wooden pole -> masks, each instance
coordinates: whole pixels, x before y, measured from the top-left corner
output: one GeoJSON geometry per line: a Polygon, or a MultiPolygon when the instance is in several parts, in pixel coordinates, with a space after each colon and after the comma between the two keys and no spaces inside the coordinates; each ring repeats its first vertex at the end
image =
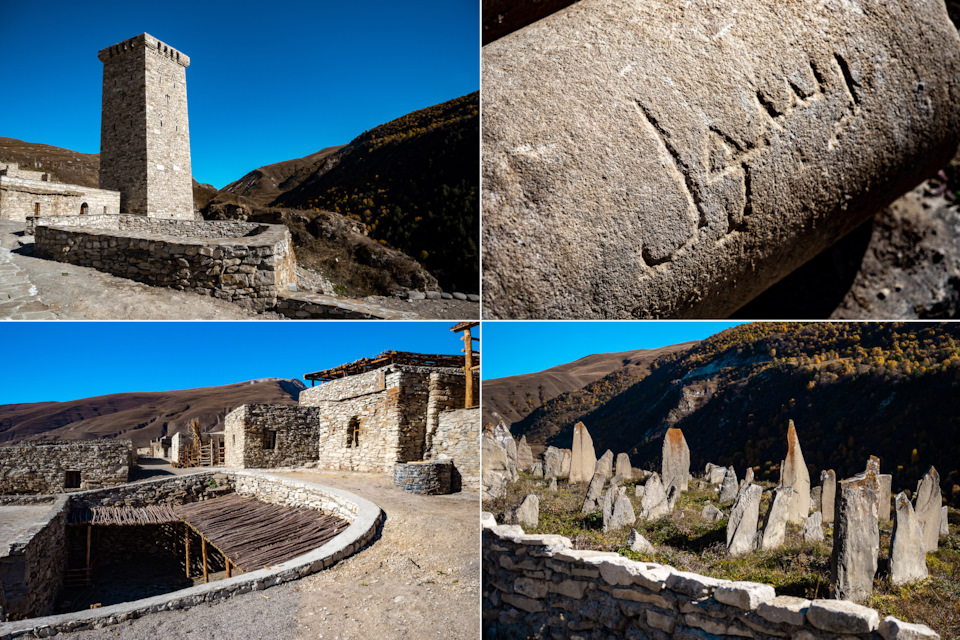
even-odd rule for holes
{"type": "Polygon", "coordinates": [[[208,583],[209,579],[208,574],[207,551],[207,547],[206,538],[201,536],[202,546],[202,553],[203,569],[204,583],[208,583]]]}
{"type": "Polygon", "coordinates": [[[473,406],[473,379],[472,368],[473,364],[471,331],[467,327],[463,333],[465,361],[465,408],[469,408],[473,406]]]}
{"type": "Polygon", "coordinates": [[[231,563],[229,559],[225,557],[226,573],[226,577],[229,578],[232,576],[231,567],[231,563]]]}
{"type": "Polygon", "coordinates": [[[86,568],[88,571],[91,567],[91,554],[92,532],[92,525],[88,524],[87,530],[86,551],[86,568]]]}
{"type": "Polygon", "coordinates": [[[190,557],[190,539],[189,528],[185,523],[184,527],[185,535],[185,561],[186,577],[189,578],[191,577],[190,557]]]}

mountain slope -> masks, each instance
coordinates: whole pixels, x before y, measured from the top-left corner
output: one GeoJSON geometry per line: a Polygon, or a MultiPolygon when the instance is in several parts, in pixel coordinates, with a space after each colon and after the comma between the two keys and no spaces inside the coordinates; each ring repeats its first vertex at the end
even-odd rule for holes
{"type": "Polygon", "coordinates": [[[247,174],[240,179],[225,186],[221,191],[244,197],[258,204],[264,205],[274,200],[283,193],[299,185],[300,181],[309,174],[302,171],[322,164],[324,160],[333,156],[346,145],[326,148],[301,158],[279,162],[261,167],[247,174]]]}
{"type": "Polygon", "coordinates": [[[137,446],[145,446],[153,439],[179,431],[187,431],[187,425],[194,418],[199,420],[205,432],[222,430],[225,415],[242,404],[255,403],[296,404],[297,389],[304,386],[297,380],[270,379],[238,383],[223,386],[174,391],[121,393],[65,402],[47,402],[0,405],[0,445],[9,445],[23,440],[131,438],[137,446]]]}
{"type": "MultiPolygon", "coordinates": [[[[681,427],[690,446],[692,468],[701,470],[707,461],[734,466],[741,478],[747,466],[753,467],[760,479],[777,480],[784,451],[788,419],[794,419],[811,478],[818,479],[821,470],[832,468],[843,478],[863,470],[868,455],[879,455],[883,472],[893,473],[893,490],[915,489],[917,480],[933,464],[940,472],[946,494],[956,505],[960,499],[960,331],[958,324],[884,323],[755,323],[726,330],[690,349],[661,357],[647,377],[578,415],[589,429],[599,453],[606,449],[628,452],[635,466],[658,468],[663,435],[668,427],[681,427]]],[[[555,435],[547,433],[544,442],[569,447],[574,416],[563,421],[555,435]]],[[[537,438],[536,422],[514,425],[514,434],[537,438]]]]}
{"type": "Polygon", "coordinates": [[[657,349],[642,349],[620,352],[593,354],[574,361],[538,372],[487,380],[482,383],[483,403],[482,411],[484,424],[494,424],[502,420],[508,425],[521,421],[532,412],[563,393],[575,391],[622,368],[637,367],[634,371],[638,379],[649,372],[649,363],[665,354],[680,348],[686,348],[696,343],[688,343],[657,349]]]}

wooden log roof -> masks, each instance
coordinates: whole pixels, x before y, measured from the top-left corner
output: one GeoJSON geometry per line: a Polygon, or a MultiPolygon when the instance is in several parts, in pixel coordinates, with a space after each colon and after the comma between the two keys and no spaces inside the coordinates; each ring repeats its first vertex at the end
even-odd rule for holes
{"type": "Polygon", "coordinates": [[[325,370],[305,374],[303,378],[313,381],[327,381],[358,374],[384,367],[391,364],[401,364],[418,366],[460,368],[464,368],[464,356],[394,351],[385,351],[377,356],[370,358],[362,358],[356,361],[325,370]]]}
{"type": "Polygon", "coordinates": [[[180,521],[172,507],[163,505],[142,507],[105,507],[83,508],[71,510],[68,514],[67,523],[71,525],[91,524],[96,525],[123,525],[127,526],[175,523],[180,521]]]}

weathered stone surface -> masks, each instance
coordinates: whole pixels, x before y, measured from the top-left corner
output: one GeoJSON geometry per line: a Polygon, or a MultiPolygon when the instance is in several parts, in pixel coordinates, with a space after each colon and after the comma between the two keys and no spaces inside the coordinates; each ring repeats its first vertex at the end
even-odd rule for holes
{"type": "Polygon", "coordinates": [[[707,463],[705,470],[705,477],[709,483],[718,485],[721,484],[726,475],[727,469],[724,467],[711,463],[707,463]]]}
{"type": "Polygon", "coordinates": [[[609,522],[613,516],[614,509],[617,498],[619,494],[619,487],[612,485],[603,493],[600,501],[600,505],[602,514],[604,530],[606,530],[609,522]]]}
{"type": "Polygon", "coordinates": [[[703,509],[701,513],[701,518],[705,520],[715,522],[721,520],[724,516],[722,512],[716,507],[711,504],[707,504],[703,509]]]}
{"type": "Polygon", "coordinates": [[[781,546],[784,542],[788,515],[792,501],[795,497],[795,493],[792,487],[777,487],[773,492],[770,506],[765,516],[762,532],[759,541],[759,548],[765,550],[771,549],[781,546]]]}
{"type": "Polygon", "coordinates": [[[670,511],[667,494],[659,477],[655,472],[646,482],[641,503],[641,507],[640,520],[653,520],[667,515],[670,511]]]}
{"type": "Polygon", "coordinates": [[[878,518],[880,522],[888,522],[891,518],[892,479],[892,474],[878,474],[878,478],[880,486],[878,500],[878,518]]]}
{"type": "Polygon", "coordinates": [[[916,581],[927,577],[926,554],[921,527],[909,499],[905,493],[901,492],[896,497],[895,501],[896,507],[894,525],[890,544],[889,565],[890,577],[893,584],[904,584],[916,581]]]}
{"type": "Polygon", "coordinates": [[[690,475],[690,451],[682,431],[672,428],[667,430],[662,447],[662,480],[664,488],[668,490],[670,486],[677,486],[680,491],[687,491],[690,475]]]}
{"type": "Polygon", "coordinates": [[[481,480],[483,487],[484,497],[492,499],[498,498],[504,495],[506,484],[510,477],[509,469],[506,451],[498,444],[494,438],[485,433],[482,438],[481,457],[481,480]]]}
{"type": "Polygon", "coordinates": [[[931,467],[919,481],[915,501],[915,509],[923,534],[923,540],[926,553],[937,551],[940,526],[942,501],[940,487],[940,477],[935,467],[931,467]]]}
{"type": "Polygon", "coordinates": [[[645,488],[644,485],[635,485],[635,497],[639,498],[643,498],[645,488]]]}
{"type": "Polygon", "coordinates": [[[802,626],[805,621],[806,613],[811,604],[811,600],[792,596],[776,596],[773,600],[759,605],[757,611],[758,615],[771,622],[796,626],[802,626]]]}
{"type": "Polygon", "coordinates": [[[731,503],[735,501],[738,493],[739,486],[735,470],[731,467],[727,469],[719,491],[718,502],[721,504],[731,503]]]}
{"type": "Polygon", "coordinates": [[[857,634],[868,633],[878,629],[879,623],[879,614],[874,610],[864,606],[842,600],[814,600],[810,605],[807,611],[807,619],[815,628],[834,633],[846,633],[857,634]]]}
{"type": "Polygon", "coordinates": [[[876,475],[868,471],[853,478],[840,481],[837,488],[833,550],[831,560],[831,581],[835,589],[835,597],[844,600],[861,600],[871,595],[873,580],[878,567],[879,533],[876,492],[878,485],[876,475]]]}
{"type": "Polygon", "coordinates": [[[665,582],[665,587],[672,590],[685,595],[696,598],[705,597],[713,595],[716,589],[725,585],[729,585],[731,581],[704,576],[691,572],[675,571],[668,576],[665,582]]]}
{"type": "Polygon", "coordinates": [[[632,551],[643,554],[651,554],[655,552],[655,547],[634,529],[633,528],[627,539],[627,543],[632,551]]]}
{"type": "Polygon", "coordinates": [[[914,624],[903,622],[891,616],[887,616],[880,624],[878,630],[881,636],[885,640],[940,640],[940,636],[926,625],[920,624],[914,624]]]}
{"type": "Polygon", "coordinates": [[[742,555],[748,553],[756,547],[757,533],[757,528],[759,517],[759,508],[762,491],[760,485],[751,485],[741,493],[732,509],[727,526],[726,534],[727,554],[734,556],[742,555]]]}
{"type": "Polygon", "coordinates": [[[556,477],[551,477],[549,480],[548,485],[547,485],[549,490],[554,492],[557,491],[558,486],[558,482],[556,477]]]}
{"type": "Polygon", "coordinates": [[[613,474],[613,469],[614,457],[612,451],[608,449],[597,461],[595,471],[603,474],[606,479],[612,478],[613,474]]]}
{"type": "Polygon", "coordinates": [[[816,486],[811,489],[811,496],[810,513],[820,512],[821,496],[822,490],[822,486],[816,486]]]}
{"type": "Polygon", "coordinates": [[[555,447],[549,446],[543,454],[543,469],[544,477],[560,477],[562,474],[563,451],[555,447]]]}
{"type": "Polygon", "coordinates": [[[530,471],[534,464],[534,457],[524,435],[521,439],[517,446],[517,465],[519,470],[524,471],[530,471]]]}
{"type": "Polygon", "coordinates": [[[544,478],[544,464],[541,460],[533,463],[531,470],[532,475],[537,478],[544,478]]]}
{"type": "Polygon", "coordinates": [[[636,522],[635,514],[631,503],[625,492],[625,488],[620,488],[616,493],[616,497],[611,518],[605,525],[605,531],[614,531],[630,525],[636,522]]]}
{"type": "Polygon", "coordinates": [[[574,426],[570,475],[569,479],[571,483],[589,481],[593,476],[597,461],[592,439],[586,427],[581,421],[574,426]]]}
{"type": "Polygon", "coordinates": [[[959,143],[956,78],[960,76],[960,40],[941,3],[885,2],[866,12],[853,5],[822,5],[812,0],[786,3],[727,2],[720,8],[676,2],[645,6],[616,0],[589,0],[549,16],[483,47],[483,214],[484,311],[494,317],[725,317],[951,159],[959,143]],[[904,87],[917,87],[919,98],[907,97],[904,87]]]}
{"type": "Polygon", "coordinates": [[[787,455],[781,465],[780,486],[794,488],[795,494],[790,502],[788,514],[788,521],[797,524],[801,524],[809,513],[810,497],[810,477],[802,453],[794,424],[790,419],[787,434],[787,455]]]}
{"type": "Polygon", "coordinates": [[[501,442],[505,452],[507,460],[507,470],[509,474],[509,480],[514,483],[519,479],[517,459],[518,455],[516,442],[508,431],[507,435],[501,442]]]}
{"type": "Polygon", "coordinates": [[[836,475],[833,469],[821,472],[821,512],[824,525],[834,522],[836,487],[836,475]]]}
{"type": "Polygon", "coordinates": [[[0,494],[58,494],[73,490],[87,490],[114,486],[128,482],[137,461],[137,454],[132,441],[128,439],[92,440],[83,441],[35,442],[25,441],[9,447],[0,447],[0,494]],[[68,480],[68,470],[77,473],[72,487],[68,480]]]}
{"type": "Polygon", "coordinates": [[[940,536],[945,536],[949,535],[948,507],[944,505],[941,509],[941,523],[939,532],[940,536]]]}
{"type": "Polygon", "coordinates": [[[814,511],[804,522],[801,533],[804,542],[823,542],[825,538],[822,527],[822,514],[818,511],[814,511]]]}
{"type": "Polygon", "coordinates": [[[528,494],[517,508],[508,510],[504,516],[504,524],[517,524],[531,529],[538,527],[539,509],[539,498],[533,494],[528,494]]]}
{"type": "Polygon", "coordinates": [[[600,498],[602,497],[605,480],[602,474],[595,473],[588,486],[586,495],[581,512],[587,514],[595,512],[600,506],[600,498]]]}
{"type": "Polygon", "coordinates": [[[561,449],[562,456],[561,469],[559,477],[562,478],[569,479],[571,471],[572,461],[572,451],[569,449],[561,449]]]}
{"type": "Polygon", "coordinates": [[[616,458],[616,475],[622,477],[624,482],[632,480],[633,476],[629,455],[625,453],[619,453],[616,458]]]}
{"type": "Polygon", "coordinates": [[[714,593],[714,597],[717,601],[750,611],[756,610],[761,603],[771,602],[776,596],[773,586],[759,583],[738,581],[719,586],[714,593]]]}

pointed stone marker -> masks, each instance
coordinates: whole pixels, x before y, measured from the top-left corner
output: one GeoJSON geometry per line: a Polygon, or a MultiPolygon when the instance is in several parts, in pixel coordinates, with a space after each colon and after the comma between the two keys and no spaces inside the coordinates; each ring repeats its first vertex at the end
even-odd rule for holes
{"type": "Polygon", "coordinates": [[[765,517],[758,545],[761,550],[768,550],[782,546],[785,539],[785,531],[790,504],[795,495],[793,488],[789,487],[777,487],[773,492],[770,505],[765,517]]]}
{"type": "Polygon", "coordinates": [[[538,461],[533,464],[531,469],[532,475],[537,478],[544,478],[544,464],[542,461],[538,461]]]}
{"type": "Polygon", "coordinates": [[[935,467],[931,467],[918,483],[915,505],[915,511],[919,521],[923,536],[924,546],[927,553],[938,550],[938,544],[941,516],[942,501],[940,487],[940,477],[935,467]]]}
{"type": "Polygon", "coordinates": [[[485,434],[482,438],[481,453],[482,457],[481,470],[481,483],[483,487],[484,496],[493,499],[501,497],[505,492],[506,482],[510,480],[509,463],[506,452],[502,446],[491,436],[485,434]]]}
{"type": "Polygon", "coordinates": [[[895,498],[896,506],[894,526],[891,541],[889,560],[890,577],[893,584],[904,584],[914,582],[927,577],[928,573],[922,533],[919,522],[912,505],[904,492],[900,492],[895,498]]]}
{"type": "Polygon", "coordinates": [[[804,523],[802,529],[802,537],[805,542],[821,542],[825,540],[822,528],[822,515],[818,510],[807,518],[804,523]]]}
{"type": "Polygon", "coordinates": [[[655,552],[655,547],[634,529],[633,528],[627,539],[627,543],[632,551],[643,554],[651,554],[655,552]]]}
{"type": "Polygon", "coordinates": [[[534,463],[534,459],[532,451],[527,442],[525,436],[522,436],[517,448],[517,465],[519,470],[524,471],[530,471],[532,468],[534,463]]]}
{"type": "Polygon", "coordinates": [[[581,513],[585,515],[597,511],[600,507],[600,500],[603,494],[603,488],[605,484],[605,480],[601,473],[595,473],[588,486],[586,497],[582,507],[581,513]]]}
{"type": "Polygon", "coordinates": [[[609,521],[605,526],[605,531],[614,531],[633,524],[636,522],[635,512],[629,499],[626,494],[625,488],[620,487],[615,493],[616,495],[612,515],[609,521]]]}
{"type": "Polygon", "coordinates": [[[738,556],[748,553],[756,548],[757,534],[757,528],[759,517],[759,508],[762,490],[759,485],[752,484],[741,493],[733,507],[727,525],[726,534],[727,554],[733,556],[738,556]]]}
{"type": "Polygon", "coordinates": [[[718,500],[719,504],[725,504],[735,502],[738,492],[738,483],[735,471],[732,466],[726,470],[726,474],[720,488],[718,500]]]}
{"type": "Polygon", "coordinates": [[[613,475],[613,470],[614,456],[611,450],[608,449],[596,462],[595,472],[602,473],[606,479],[610,479],[613,475]]]}
{"type": "Polygon", "coordinates": [[[670,511],[668,502],[668,498],[658,474],[654,473],[646,482],[641,503],[641,512],[640,516],[642,520],[653,520],[667,515],[670,511]]]}
{"type": "Polygon", "coordinates": [[[837,599],[859,601],[871,596],[873,582],[878,566],[879,540],[879,527],[877,513],[877,495],[879,481],[868,464],[868,471],[851,478],[838,482],[836,499],[833,550],[831,560],[831,581],[837,599]]]}
{"type": "Polygon", "coordinates": [[[680,491],[687,491],[690,475],[690,451],[681,429],[672,428],[667,430],[663,443],[662,454],[662,480],[665,491],[671,486],[677,486],[680,491]]]}
{"type": "Polygon", "coordinates": [[[622,477],[625,481],[629,481],[633,479],[632,469],[629,456],[625,453],[619,453],[616,458],[616,475],[622,477]]]}
{"type": "Polygon", "coordinates": [[[701,518],[707,521],[714,522],[721,520],[723,517],[723,513],[716,507],[708,503],[703,509],[701,513],[701,518]]]}
{"type": "Polygon", "coordinates": [[[535,528],[538,526],[539,506],[539,500],[537,496],[533,494],[528,494],[517,508],[509,510],[504,517],[505,524],[518,524],[530,528],[535,528]]]}
{"type": "Polygon", "coordinates": [[[592,439],[586,427],[582,422],[577,422],[574,427],[573,440],[569,481],[573,483],[590,481],[595,473],[597,460],[592,439]]]}
{"type": "Polygon", "coordinates": [[[603,493],[600,501],[603,521],[604,531],[606,531],[609,522],[612,517],[616,501],[619,494],[619,487],[612,485],[603,493]]]}
{"type": "Polygon", "coordinates": [[[507,468],[509,479],[512,483],[519,480],[517,457],[518,453],[516,442],[507,432],[507,436],[500,441],[506,453],[507,461],[507,468]]]}
{"type": "Polygon", "coordinates": [[[821,472],[821,513],[824,524],[831,524],[834,520],[836,485],[836,475],[833,469],[821,472]]]}
{"type": "Polygon", "coordinates": [[[809,514],[811,484],[808,470],[803,457],[794,423],[790,419],[787,434],[787,455],[781,465],[780,486],[794,488],[795,494],[790,502],[790,508],[788,514],[788,521],[801,525],[809,514]]]}

